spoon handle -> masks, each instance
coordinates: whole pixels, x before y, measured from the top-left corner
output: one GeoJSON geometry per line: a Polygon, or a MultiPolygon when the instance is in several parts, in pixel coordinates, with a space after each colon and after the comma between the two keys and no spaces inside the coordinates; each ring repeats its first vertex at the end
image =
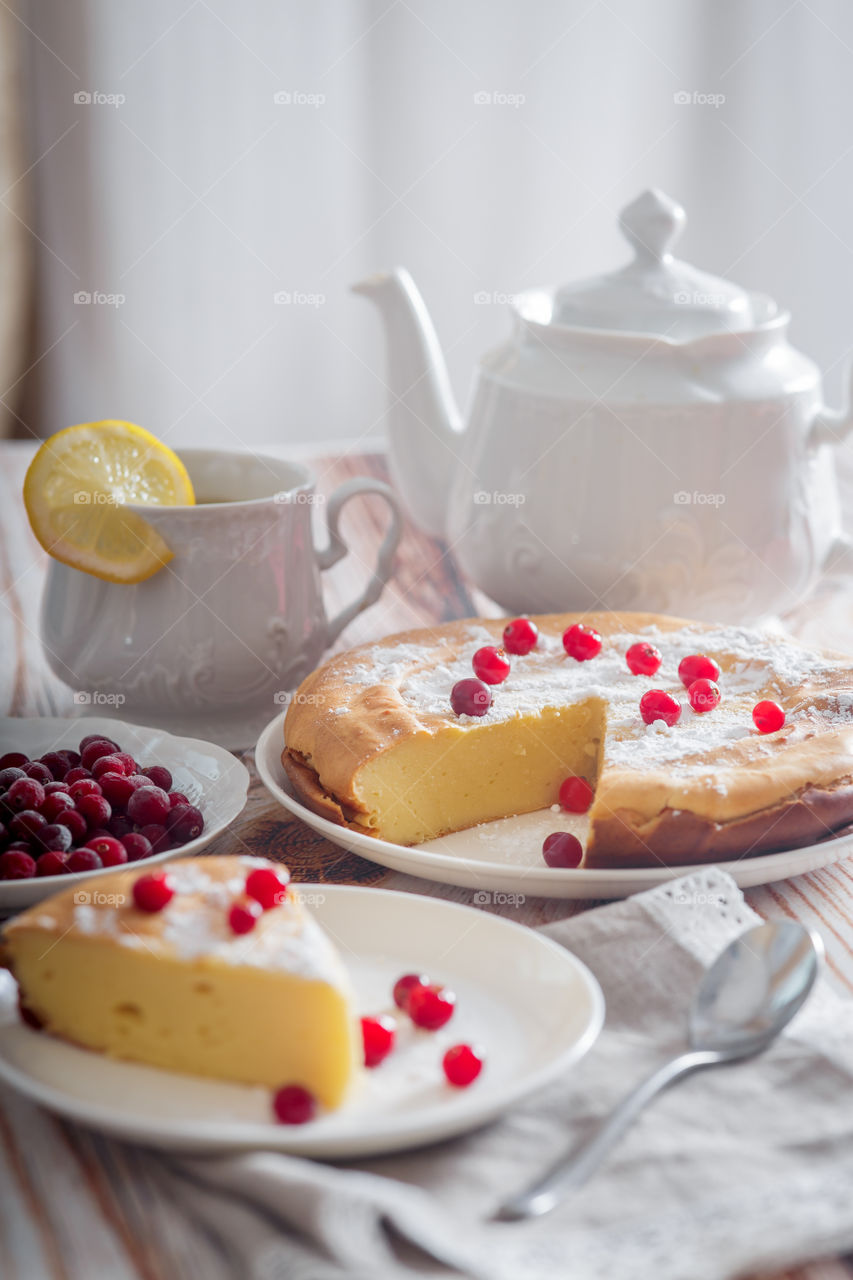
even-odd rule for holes
{"type": "Polygon", "coordinates": [[[645,1106],[659,1093],[680,1078],[693,1072],[728,1060],[728,1055],[715,1051],[693,1051],[681,1055],[658,1068],[625,1097],[612,1114],[586,1143],[566,1156],[562,1156],[544,1175],[525,1190],[506,1201],[497,1212],[497,1219],[509,1221],[543,1215],[554,1207],[563,1192],[583,1185],[645,1106]]]}

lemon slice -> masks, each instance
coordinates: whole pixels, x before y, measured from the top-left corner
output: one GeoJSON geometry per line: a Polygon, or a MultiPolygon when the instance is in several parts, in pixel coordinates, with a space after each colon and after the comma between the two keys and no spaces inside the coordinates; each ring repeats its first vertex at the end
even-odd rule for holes
{"type": "Polygon", "coordinates": [[[193,505],[195,501],[191,481],[180,458],[148,431],[128,422],[110,420],[68,427],[46,440],[35,456],[24,479],[24,502],[33,531],[43,548],[55,559],[106,581],[131,584],[145,581],[172,559],[172,552],[157,531],[142,517],[124,505],[193,505]]]}

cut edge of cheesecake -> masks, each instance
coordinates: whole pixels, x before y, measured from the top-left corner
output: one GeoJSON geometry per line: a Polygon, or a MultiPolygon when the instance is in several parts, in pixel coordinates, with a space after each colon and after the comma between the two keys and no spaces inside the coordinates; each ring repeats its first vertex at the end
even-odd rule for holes
{"type": "Polygon", "coordinates": [[[373,837],[408,846],[507,816],[538,811],[557,802],[561,780],[569,775],[584,776],[595,789],[599,774],[606,723],[606,706],[600,698],[592,697],[568,706],[542,708],[537,715],[461,730],[454,725],[434,733],[422,732],[371,757],[355,774],[348,803],[330,793],[309,760],[289,748],[282,753],[282,764],[297,794],[312,811],[331,821],[373,837]]]}

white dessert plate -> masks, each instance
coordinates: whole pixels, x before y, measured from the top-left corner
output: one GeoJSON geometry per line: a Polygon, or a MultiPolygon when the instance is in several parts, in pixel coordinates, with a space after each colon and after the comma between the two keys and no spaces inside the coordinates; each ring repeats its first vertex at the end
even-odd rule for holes
{"type": "MultiPolygon", "coordinates": [[[[552,869],[543,862],[541,851],[544,838],[553,831],[571,830],[584,842],[586,818],[545,810],[482,824],[410,848],[348,830],[314,813],[299,801],[281,764],[284,714],[280,714],[267,726],[258,741],[254,755],[259,776],[276,802],[330,841],[379,865],[425,879],[468,888],[481,893],[576,899],[615,899],[632,895],[704,867],[680,865],[624,869],[552,869]]],[[[786,852],[741,858],[721,864],[743,889],[814,871],[853,854],[853,834],[848,834],[786,852]]]]}
{"type": "Polygon", "coordinates": [[[0,1079],[51,1111],[105,1133],[163,1149],[202,1152],[266,1147],[324,1159],[363,1156],[428,1144],[480,1126],[504,1112],[519,1099],[563,1073],[589,1050],[602,1026],[605,1002],[595,977],[570,952],[535,931],[485,912],[424,896],[351,886],[301,885],[302,900],[337,945],[353,981],[361,1014],[395,1011],[391,997],[393,982],[406,971],[422,971],[456,991],[458,1005],[449,1023],[437,1033],[417,1031],[402,1014],[398,1018],[398,1045],[382,1065],[367,1072],[348,1104],[303,1126],[282,1126],[273,1121],[269,1090],[215,1082],[108,1059],[28,1028],[18,1018],[16,985],[10,974],[0,972],[0,1079]],[[454,1089],[444,1081],[440,1060],[448,1047],[461,1041],[479,1045],[486,1059],[482,1075],[467,1089],[454,1089]]]}
{"type": "MultiPolygon", "coordinates": [[[[78,718],[0,718],[0,755],[12,750],[21,751],[34,758],[49,751],[63,748],[76,749],[81,737],[101,733],[118,742],[122,750],[129,751],[141,765],[163,764],[172,772],[174,789],[184,792],[201,811],[205,822],[203,834],[177,849],[153,855],[144,862],[149,865],[198,852],[226,828],[245,807],[250,779],[248,771],[231,753],[211,743],[191,738],[177,737],[158,729],[139,726],[106,717],[78,718]]],[[[19,880],[0,880],[0,913],[19,910],[73,884],[94,879],[116,869],[104,868],[96,871],[19,880]]]]}

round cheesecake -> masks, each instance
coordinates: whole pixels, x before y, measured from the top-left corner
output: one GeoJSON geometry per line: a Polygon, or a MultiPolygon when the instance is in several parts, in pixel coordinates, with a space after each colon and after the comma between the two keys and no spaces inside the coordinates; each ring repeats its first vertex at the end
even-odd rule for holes
{"type": "Polygon", "coordinates": [[[472,619],[400,634],[337,655],[305,680],[292,699],[285,718],[283,764],[299,797],[313,811],[356,830],[408,846],[477,824],[554,805],[562,782],[570,774],[585,777],[594,788],[584,866],[607,867],[695,864],[785,849],[822,839],[853,821],[853,658],[806,648],[774,634],[647,614],[609,613],[536,616],[538,644],[527,655],[508,655],[512,670],[505,681],[492,687],[492,704],[484,716],[455,715],[450,700],[454,684],[473,675],[472,656],[482,645],[500,645],[506,620],[472,619]],[[677,671],[682,658],[705,653],[720,666],[720,704],[702,715],[693,710],[677,671]],[[640,699],[650,689],[664,689],[681,702],[681,716],[671,728],[660,719],[647,726],[640,713],[640,699]],[[577,661],[565,653],[561,636],[578,621],[599,631],[602,650],[588,661],[577,661]],[[631,674],[624,654],[641,640],[655,645],[663,659],[654,676],[631,674]],[[785,725],[776,732],[761,734],[751,719],[754,705],[769,698],[785,709],[785,725]]]}

